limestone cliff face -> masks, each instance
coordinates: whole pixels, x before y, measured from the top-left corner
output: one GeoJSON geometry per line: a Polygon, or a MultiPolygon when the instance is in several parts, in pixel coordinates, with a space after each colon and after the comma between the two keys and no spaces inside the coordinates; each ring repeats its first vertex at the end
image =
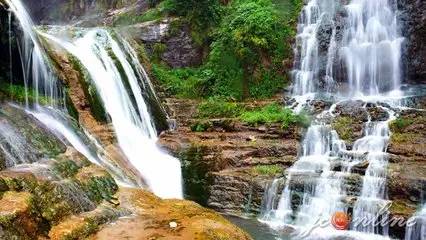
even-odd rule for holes
{"type": "Polygon", "coordinates": [[[403,59],[402,63],[404,64],[405,72],[405,81],[412,83],[426,83],[426,44],[425,46],[426,38],[426,2],[421,0],[398,0],[399,20],[401,24],[401,30],[403,35],[406,39],[403,51],[403,59]]]}

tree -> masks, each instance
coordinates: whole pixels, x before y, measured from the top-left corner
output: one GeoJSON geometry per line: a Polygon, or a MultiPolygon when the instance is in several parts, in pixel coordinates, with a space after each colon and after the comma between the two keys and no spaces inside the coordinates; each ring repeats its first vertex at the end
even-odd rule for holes
{"type": "Polygon", "coordinates": [[[270,0],[235,0],[230,10],[229,14],[224,20],[219,28],[216,36],[216,40],[212,45],[212,53],[211,60],[214,59],[219,64],[224,61],[220,60],[220,55],[227,56],[230,54],[238,61],[243,73],[241,85],[242,89],[242,97],[246,99],[249,95],[249,80],[257,66],[261,63],[260,59],[267,55],[274,55],[273,51],[280,48],[280,45],[284,45],[284,36],[286,32],[285,27],[274,10],[274,6],[270,0]],[[222,51],[229,51],[228,55],[222,51]]]}

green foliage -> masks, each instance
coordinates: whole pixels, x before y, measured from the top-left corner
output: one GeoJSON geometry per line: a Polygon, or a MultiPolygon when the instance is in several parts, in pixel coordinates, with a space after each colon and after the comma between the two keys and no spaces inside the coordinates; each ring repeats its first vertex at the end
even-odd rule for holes
{"type": "MultiPolygon", "coordinates": [[[[19,102],[24,103],[26,102],[26,98],[30,103],[36,102],[37,98],[37,95],[35,91],[31,88],[30,88],[26,91],[24,86],[17,85],[5,83],[0,80],[0,92],[12,100],[19,102]]],[[[43,105],[46,105],[53,102],[51,98],[45,96],[39,95],[38,98],[38,102],[43,105]]]]}
{"type": "Polygon", "coordinates": [[[208,60],[207,67],[210,71],[209,78],[213,85],[212,93],[223,96],[229,96],[240,99],[247,97],[268,97],[276,93],[283,87],[285,79],[283,76],[282,64],[282,60],[292,53],[289,39],[294,35],[294,28],[290,21],[283,21],[283,19],[275,9],[275,5],[269,0],[234,0],[228,10],[228,14],[223,20],[215,34],[214,41],[211,46],[211,51],[208,60]]]}
{"type": "Polygon", "coordinates": [[[54,163],[54,171],[58,173],[60,175],[65,178],[69,178],[72,177],[78,172],[79,168],[75,162],[71,160],[62,160],[54,163]]]}
{"type": "Polygon", "coordinates": [[[283,170],[281,166],[277,165],[257,165],[252,169],[254,174],[259,175],[273,176],[284,173],[283,172],[283,170]]]}
{"type": "Polygon", "coordinates": [[[161,61],[161,57],[163,53],[167,50],[167,46],[165,44],[161,43],[155,43],[153,46],[153,61],[155,62],[159,62],[161,61]]]}
{"type": "Polygon", "coordinates": [[[394,132],[400,132],[404,129],[412,124],[413,124],[414,121],[411,119],[404,118],[400,117],[391,122],[390,126],[393,133],[394,132]]]}
{"type": "Polygon", "coordinates": [[[203,161],[203,156],[205,156],[207,151],[206,147],[202,146],[192,145],[189,149],[185,151],[180,153],[180,157],[182,164],[182,178],[184,182],[185,190],[185,199],[193,200],[202,205],[205,206],[209,197],[209,181],[210,181],[208,172],[209,172],[211,168],[208,164],[208,161],[203,161]]]}
{"type": "Polygon", "coordinates": [[[166,0],[165,4],[169,13],[179,16],[186,17],[187,21],[191,23],[192,27],[200,31],[205,31],[210,28],[218,24],[221,18],[221,6],[219,0],[166,0]]]}
{"type": "Polygon", "coordinates": [[[213,97],[206,100],[199,104],[198,109],[198,117],[203,118],[233,118],[239,116],[243,110],[243,107],[236,103],[227,101],[225,99],[217,97],[213,97]]]}
{"type": "Polygon", "coordinates": [[[209,121],[198,121],[191,125],[191,131],[194,132],[205,132],[211,128],[212,126],[211,122],[209,121]]]}
{"type": "Polygon", "coordinates": [[[153,64],[152,68],[152,72],[156,79],[161,83],[162,83],[168,93],[179,97],[186,98],[198,98],[206,94],[206,87],[203,80],[200,76],[199,70],[194,69],[190,68],[172,69],[159,65],[153,64]]]}
{"type": "Polygon", "coordinates": [[[295,125],[305,127],[309,125],[309,118],[304,114],[295,114],[291,109],[285,108],[279,105],[274,103],[257,110],[245,112],[240,117],[242,121],[247,123],[251,125],[263,124],[268,123],[281,123],[284,130],[290,127],[295,125]]]}

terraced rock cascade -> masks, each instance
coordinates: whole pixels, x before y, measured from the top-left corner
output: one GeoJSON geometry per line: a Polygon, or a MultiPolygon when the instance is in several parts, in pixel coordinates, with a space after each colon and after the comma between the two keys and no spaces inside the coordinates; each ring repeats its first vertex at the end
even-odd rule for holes
{"type": "Polygon", "coordinates": [[[381,220],[390,218],[386,206],[392,202],[387,199],[388,145],[391,137],[390,124],[402,109],[404,94],[401,90],[401,46],[403,39],[399,33],[395,2],[386,0],[374,1],[359,0],[345,1],[323,1],[311,0],[304,6],[299,20],[297,40],[295,50],[296,58],[293,73],[294,84],[292,90],[294,100],[291,106],[297,111],[309,110],[315,101],[330,102],[330,107],[317,112],[311,126],[306,131],[298,159],[282,179],[275,180],[266,193],[265,209],[260,219],[274,228],[291,233],[292,239],[386,239],[389,235],[389,221],[381,224],[381,220]],[[354,221],[347,231],[338,231],[330,224],[321,227],[318,223],[329,222],[335,212],[344,212],[351,215],[354,221]],[[350,133],[337,129],[340,121],[352,122],[358,120],[362,123],[358,134],[350,133]],[[380,117],[375,113],[372,108],[380,111],[380,117]],[[286,182],[280,188],[278,182],[286,182]],[[369,220],[360,224],[361,219],[369,220]]]}

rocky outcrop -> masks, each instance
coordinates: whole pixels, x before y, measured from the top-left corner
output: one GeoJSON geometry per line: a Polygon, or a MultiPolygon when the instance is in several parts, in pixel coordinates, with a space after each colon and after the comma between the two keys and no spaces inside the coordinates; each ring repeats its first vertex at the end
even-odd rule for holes
{"type": "MultiPolygon", "coordinates": [[[[161,236],[167,239],[224,239],[251,240],[249,236],[219,215],[192,202],[179,200],[163,200],[144,190],[119,188],[112,176],[101,167],[90,162],[72,147],[67,147],[58,139],[41,125],[35,124],[36,120],[29,116],[23,117],[25,113],[17,108],[7,105],[0,107],[1,114],[0,123],[19,126],[19,132],[31,131],[27,134],[21,133],[27,140],[25,147],[29,149],[34,149],[36,163],[32,163],[17,165],[13,168],[0,171],[0,239],[113,239],[128,239],[132,237],[136,239],[150,239],[161,236]],[[51,151],[47,152],[36,141],[40,141],[51,151]],[[56,150],[54,143],[58,145],[56,150]]],[[[0,161],[11,158],[0,148],[0,161]]],[[[22,149],[18,154],[24,154],[27,150],[22,149]]],[[[4,134],[3,129],[1,133],[3,139],[4,134]]]]}
{"type": "MultiPolygon", "coordinates": [[[[177,129],[173,131],[168,131],[161,134],[159,144],[161,145],[181,159],[183,167],[183,172],[187,197],[213,209],[226,213],[235,215],[248,214],[259,214],[265,189],[275,178],[283,175],[285,169],[292,165],[296,159],[302,129],[292,128],[284,130],[278,125],[260,126],[255,127],[246,125],[235,119],[212,119],[206,120],[211,127],[205,132],[194,132],[190,130],[192,125],[199,123],[196,111],[198,103],[192,100],[185,100],[169,98],[167,103],[177,121],[177,129]]],[[[271,102],[266,101],[261,104],[267,105],[271,102]]]]}
{"type": "Polygon", "coordinates": [[[178,19],[168,18],[163,20],[146,22],[130,26],[122,27],[121,32],[131,35],[133,39],[137,40],[144,45],[148,54],[153,58],[160,61],[163,61],[171,67],[185,67],[194,66],[200,64],[202,59],[202,50],[192,39],[189,26],[178,19]]]}
{"type": "Polygon", "coordinates": [[[424,44],[426,41],[426,2],[419,0],[398,0],[399,19],[403,36],[406,38],[404,43],[403,54],[403,63],[406,73],[405,78],[407,82],[416,83],[426,83],[426,45],[424,44]]]}
{"type": "Polygon", "coordinates": [[[98,232],[90,237],[90,239],[153,239],[160,238],[182,240],[190,239],[211,240],[221,239],[250,240],[249,236],[216,213],[210,210],[204,209],[197,204],[189,201],[175,200],[162,200],[150,193],[144,191],[133,189],[122,189],[117,196],[122,206],[128,207],[134,214],[133,216],[120,219],[112,224],[106,225],[98,232]]]}

